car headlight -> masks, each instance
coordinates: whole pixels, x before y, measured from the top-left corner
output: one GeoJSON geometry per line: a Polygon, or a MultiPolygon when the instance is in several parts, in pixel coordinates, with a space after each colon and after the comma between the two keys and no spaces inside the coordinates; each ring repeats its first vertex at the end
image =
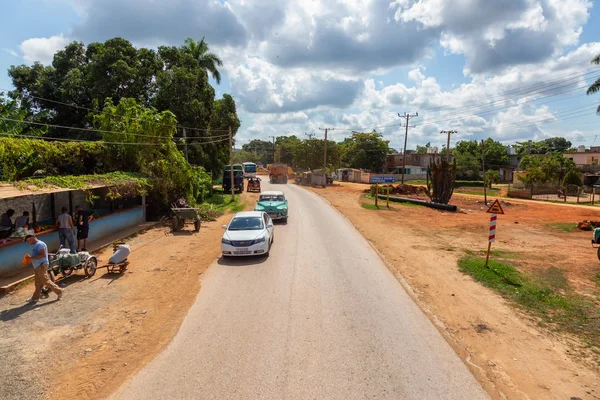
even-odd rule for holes
{"type": "Polygon", "coordinates": [[[254,210],[257,211],[262,211],[266,208],[260,205],[256,205],[258,206],[255,206],[254,210]]]}
{"type": "Polygon", "coordinates": [[[254,240],[254,244],[262,243],[266,241],[266,237],[264,236],[259,238],[258,238],[254,240]]]}
{"type": "Polygon", "coordinates": [[[222,243],[225,244],[230,245],[232,244],[231,241],[225,238],[222,238],[222,243]]]}

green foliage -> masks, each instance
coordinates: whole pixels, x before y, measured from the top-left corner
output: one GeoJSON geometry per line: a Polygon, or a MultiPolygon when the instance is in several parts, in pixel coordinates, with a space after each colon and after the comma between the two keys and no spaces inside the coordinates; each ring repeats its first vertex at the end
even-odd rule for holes
{"type": "MultiPolygon", "coordinates": [[[[481,142],[473,140],[469,141],[459,141],[451,151],[453,157],[456,161],[457,169],[457,177],[461,179],[481,179],[480,172],[482,169],[482,153],[481,142]]],[[[495,170],[507,166],[510,160],[506,147],[501,143],[489,138],[484,141],[486,170],[495,170]]]]}
{"type": "Polygon", "coordinates": [[[432,146],[431,145],[429,141],[425,146],[423,146],[417,145],[416,152],[418,154],[426,154],[428,149],[432,146]]]}
{"type": "Polygon", "coordinates": [[[242,150],[233,153],[233,160],[234,164],[240,164],[244,162],[250,162],[259,163],[261,158],[257,153],[242,150]]]}
{"type": "Polygon", "coordinates": [[[554,153],[556,154],[541,156],[536,155],[528,156],[524,156],[521,160],[519,168],[527,173],[522,179],[526,184],[544,183],[556,181],[561,181],[566,172],[575,168],[574,162],[570,159],[565,157],[559,153],[554,153]]]}
{"type": "Polygon", "coordinates": [[[434,160],[427,170],[427,194],[433,203],[448,204],[453,194],[457,168],[456,161],[449,163],[444,159],[439,163],[434,160]]]}
{"type": "MultiPolygon", "coordinates": [[[[257,154],[260,158],[258,162],[259,163],[265,166],[273,161],[273,157],[274,151],[272,142],[258,139],[255,139],[242,146],[242,150],[251,153],[257,154]]],[[[293,162],[289,165],[295,165],[293,162]]]]}
{"type": "Polygon", "coordinates": [[[121,160],[127,160],[127,164],[132,170],[153,178],[153,193],[160,198],[162,202],[168,204],[183,195],[191,205],[201,203],[210,193],[212,186],[212,178],[200,167],[193,167],[185,159],[182,153],[177,148],[173,140],[177,122],[175,116],[169,111],[158,112],[152,109],[141,106],[132,99],[122,99],[117,106],[113,105],[110,99],[107,99],[103,113],[94,116],[94,122],[101,130],[113,132],[103,134],[105,140],[109,142],[128,143],[117,145],[107,144],[106,147],[121,160]]]}
{"type": "Polygon", "coordinates": [[[572,185],[579,186],[579,187],[583,186],[583,182],[580,175],[579,174],[576,170],[572,169],[570,169],[566,174],[562,182],[563,186],[572,185]]]}
{"type": "Polygon", "coordinates": [[[469,255],[462,258],[459,262],[459,267],[462,272],[471,276],[477,281],[499,293],[553,326],[560,329],[583,336],[594,346],[600,346],[600,325],[597,320],[600,316],[600,311],[584,296],[571,293],[563,293],[568,287],[560,270],[556,271],[552,269],[544,272],[536,279],[521,273],[512,265],[493,260],[489,260],[489,268],[484,267],[485,261],[483,257],[469,255]]]}
{"type": "Polygon", "coordinates": [[[205,40],[204,36],[200,41],[196,42],[192,38],[187,38],[181,49],[184,53],[189,54],[198,64],[203,70],[210,72],[218,84],[220,84],[221,76],[217,68],[223,65],[222,60],[216,55],[209,52],[209,48],[205,40]]]}
{"type": "Polygon", "coordinates": [[[555,137],[553,138],[548,138],[538,142],[519,142],[513,145],[519,155],[533,155],[537,154],[540,155],[558,152],[563,153],[570,149],[572,145],[571,142],[561,137],[555,137]]]}
{"type": "Polygon", "coordinates": [[[383,136],[374,130],[370,133],[353,133],[351,137],[344,140],[340,145],[342,148],[342,162],[346,165],[359,169],[366,169],[374,172],[378,172],[382,171],[389,151],[389,141],[383,140],[383,136]]]}
{"type": "Polygon", "coordinates": [[[146,195],[151,187],[151,180],[148,178],[135,173],[114,172],[105,174],[85,175],[71,176],[67,175],[59,176],[48,176],[36,178],[28,178],[22,181],[16,182],[16,186],[30,188],[34,186],[41,188],[52,186],[81,190],[87,192],[87,198],[88,202],[93,203],[94,198],[90,190],[99,186],[108,186],[108,191],[107,198],[110,200],[125,197],[146,195]]]}
{"type": "Polygon", "coordinates": [[[0,138],[0,181],[16,181],[32,176],[38,171],[43,175],[78,175],[100,173],[118,170],[130,170],[125,163],[119,163],[117,157],[110,152],[100,143],[64,142],[50,142],[34,139],[0,138]]]}
{"type": "MultiPolygon", "coordinates": [[[[600,92],[600,78],[598,78],[590,86],[587,90],[588,95],[600,92]]],[[[592,59],[591,63],[593,64],[600,65],[600,54],[597,55],[597,56],[592,59]]],[[[597,113],[600,114],[600,104],[597,109],[597,113]]]]}
{"type": "MultiPolygon", "coordinates": [[[[222,99],[215,100],[215,93],[208,81],[207,69],[218,79],[218,71],[214,68],[223,65],[218,57],[208,52],[208,46],[203,38],[200,42],[187,41],[183,47],[159,47],[158,51],[142,48],[137,49],[126,39],[114,38],[102,43],[91,43],[86,47],[82,42],[73,42],[55,54],[51,67],[40,64],[13,66],[8,71],[16,90],[10,93],[12,99],[22,98],[21,104],[26,113],[25,118],[58,125],[88,128],[94,124],[94,113],[85,109],[99,110],[110,98],[115,106],[124,98],[133,99],[142,106],[153,106],[160,112],[170,110],[182,126],[209,128],[201,131],[188,131],[190,162],[212,171],[218,171],[227,160],[227,141],[212,142],[205,137],[224,135],[230,125],[234,136],[240,126],[232,96],[224,95],[222,99]],[[85,108],[76,108],[69,105],[77,105],[85,108]]],[[[50,127],[49,132],[53,137],[85,139],[101,139],[98,133],[50,127]]],[[[24,126],[26,134],[32,134],[35,130],[30,126],[24,126]]],[[[180,138],[183,133],[180,129],[173,135],[180,138]]]]}
{"type": "Polygon", "coordinates": [[[487,184],[489,188],[491,188],[493,184],[497,184],[501,182],[501,177],[499,171],[495,170],[487,170],[485,174],[485,181],[487,184]]]}

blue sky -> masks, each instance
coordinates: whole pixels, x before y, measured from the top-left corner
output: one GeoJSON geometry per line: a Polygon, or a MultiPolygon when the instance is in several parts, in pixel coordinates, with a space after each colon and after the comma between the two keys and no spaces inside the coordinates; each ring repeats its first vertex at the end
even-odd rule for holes
{"type": "MultiPolygon", "coordinates": [[[[335,127],[334,140],[350,135],[352,129],[365,130],[376,128],[398,149],[403,146],[403,131],[396,113],[420,112],[410,132],[408,149],[429,142],[440,147],[445,142],[439,130],[458,129],[453,141],[489,137],[508,143],[557,135],[568,137],[574,145],[598,143],[600,117],[593,113],[600,96],[585,96],[583,76],[598,78],[588,61],[600,51],[600,10],[587,0],[499,0],[492,3],[484,0],[340,0],[303,2],[299,0],[232,0],[224,3],[205,0],[174,0],[170,3],[142,0],[25,0],[17,2],[2,1],[5,18],[0,28],[0,70],[6,71],[10,65],[38,61],[50,63],[52,54],[71,40],[90,42],[121,35],[138,46],[155,47],[162,44],[178,45],[188,36],[195,38],[206,36],[210,46],[225,60],[221,85],[214,84],[218,94],[231,93],[236,100],[243,123],[238,135],[238,144],[272,135],[319,133],[318,127],[335,127]],[[567,83],[559,90],[548,93],[549,85],[562,79],[567,83]]],[[[11,81],[5,72],[0,75],[0,88],[11,88],[11,81]]]]}

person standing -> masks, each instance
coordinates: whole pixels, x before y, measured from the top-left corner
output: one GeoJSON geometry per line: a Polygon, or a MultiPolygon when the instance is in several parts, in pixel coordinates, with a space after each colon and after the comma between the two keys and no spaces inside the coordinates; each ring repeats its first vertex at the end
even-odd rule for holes
{"type": "Polygon", "coordinates": [[[84,210],[81,206],[76,206],[77,233],[77,247],[82,251],[87,251],[87,246],[89,231],[89,223],[93,218],[93,217],[88,210],[84,210]],[[83,240],[83,247],[80,245],[83,240]]]}
{"type": "Polygon", "coordinates": [[[72,217],[68,213],[68,209],[62,206],[61,213],[57,218],[55,226],[58,230],[61,247],[65,247],[68,241],[70,252],[74,254],[78,252],[75,246],[75,229],[72,217]]]}
{"type": "Polygon", "coordinates": [[[40,298],[43,287],[46,286],[58,296],[58,300],[60,300],[63,294],[63,290],[50,280],[47,272],[49,263],[47,245],[43,242],[37,239],[35,235],[28,234],[25,238],[25,242],[32,246],[31,255],[27,255],[33,265],[35,277],[35,290],[33,296],[27,301],[31,303],[36,303],[40,298]]]}

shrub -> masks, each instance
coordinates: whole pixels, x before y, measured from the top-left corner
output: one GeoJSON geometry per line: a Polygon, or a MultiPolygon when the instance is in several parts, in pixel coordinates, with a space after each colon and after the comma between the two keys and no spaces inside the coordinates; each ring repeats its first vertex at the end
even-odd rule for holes
{"type": "Polygon", "coordinates": [[[562,186],[573,185],[581,187],[583,184],[582,180],[579,174],[574,169],[570,169],[565,176],[562,183],[564,185],[562,186]]]}

